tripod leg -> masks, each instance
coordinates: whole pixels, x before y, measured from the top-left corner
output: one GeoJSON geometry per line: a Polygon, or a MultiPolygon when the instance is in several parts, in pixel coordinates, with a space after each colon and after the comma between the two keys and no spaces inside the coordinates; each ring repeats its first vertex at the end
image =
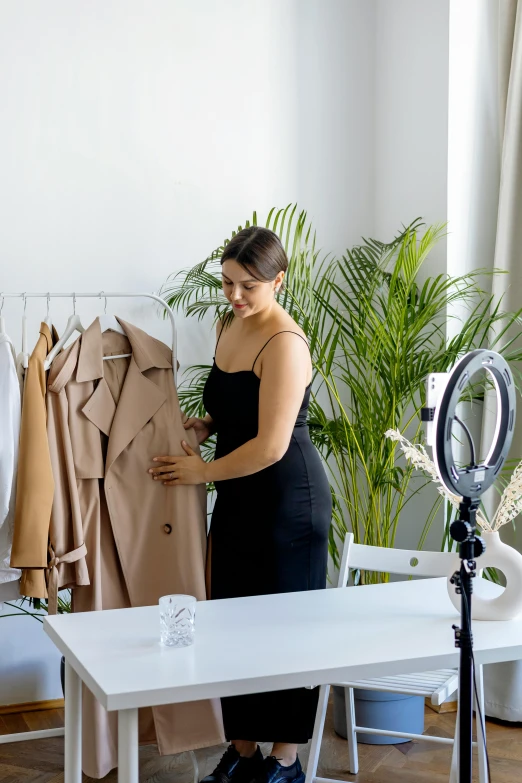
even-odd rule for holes
{"type": "Polygon", "coordinates": [[[471,659],[467,650],[461,650],[463,660],[460,671],[461,683],[459,697],[460,714],[459,725],[459,783],[471,783],[472,767],[472,724],[473,712],[472,679],[473,675],[471,659]]]}
{"type": "MultiPolygon", "coordinates": [[[[459,783],[472,783],[472,734],[473,712],[473,669],[471,623],[471,615],[472,611],[471,600],[472,587],[471,582],[472,578],[470,569],[466,567],[468,560],[463,558],[460,571],[461,607],[461,627],[456,639],[460,648],[459,686],[459,783]]],[[[470,543],[461,544],[461,556],[466,554],[464,547],[470,543]]]]}
{"type": "Polygon", "coordinates": [[[460,570],[453,575],[451,582],[456,585],[457,594],[461,595],[461,627],[454,626],[456,647],[460,649],[459,682],[458,747],[458,783],[472,783],[473,746],[472,742],[474,689],[473,640],[472,633],[472,583],[476,573],[476,559],[485,549],[483,542],[475,536],[476,524],[476,514],[479,504],[479,499],[463,496],[459,509],[459,519],[452,523],[450,531],[452,536],[459,544],[460,570]]]}
{"type": "Polygon", "coordinates": [[[454,739],[452,755],[450,776],[449,783],[458,783],[458,779],[459,761],[458,757],[459,739],[460,715],[460,701],[458,704],[454,739]]]}
{"type": "Polygon", "coordinates": [[[479,783],[489,783],[488,778],[486,751],[486,733],[485,724],[484,701],[483,670],[483,665],[478,665],[476,671],[476,677],[478,701],[475,698],[476,722],[476,728],[478,756],[479,783]],[[480,719],[480,713],[482,716],[483,723],[481,728],[480,719]]]}

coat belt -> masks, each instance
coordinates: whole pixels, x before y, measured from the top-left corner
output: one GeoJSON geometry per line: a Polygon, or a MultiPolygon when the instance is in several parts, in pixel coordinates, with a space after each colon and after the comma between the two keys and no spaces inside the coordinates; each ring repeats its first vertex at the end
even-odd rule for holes
{"type": "Polygon", "coordinates": [[[50,550],[51,558],[48,565],[49,574],[48,587],[48,614],[51,615],[57,614],[58,606],[59,575],[57,566],[61,563],[73,563],[85,557],[87,553],[87,549],[84,542],[81,546],[61,556],[56,556],[51,547],[50,550]]]}

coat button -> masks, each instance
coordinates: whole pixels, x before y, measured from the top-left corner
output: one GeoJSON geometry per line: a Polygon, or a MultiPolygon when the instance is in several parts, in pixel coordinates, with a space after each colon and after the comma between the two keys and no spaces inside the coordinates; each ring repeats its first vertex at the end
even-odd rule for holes
{"type": "Polygon", "coordinates": [[[172,530],[172,526],[169,524],[165,524],[163,527],[164,531],[166,534],[170,534],[172,530]]]}

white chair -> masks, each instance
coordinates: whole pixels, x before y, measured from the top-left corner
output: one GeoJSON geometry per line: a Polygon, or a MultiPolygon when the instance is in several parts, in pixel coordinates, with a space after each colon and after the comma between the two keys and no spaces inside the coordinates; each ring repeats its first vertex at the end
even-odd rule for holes
{"type": "MultiPolygon", "coordinates": [[[[458,783],[458,745],[454,739],[374,729],[356,725],[355,713],[354,688],[416,695],[430,698],[433,705],[438,706],[458,690],[458,670],[446,669],[422,673],[332,684],[344,686],[345,690],[348,739],[349,772],[356,775],[358,771],[357,733],[392,736],[453,745],[450,783],[458,783]]],[[[447,577],[454,561],[454,553],[412,551],[353,544],[353,534],[348,533],[345,540],[337,588],[347,587],[350,569],[361,569],[386,573],[427,577],[447,577]]],[[[330,779],[317,777],[317,770],[329,696],[330,685],[320,686],[318,707],[308,763],[305,783],[343,783],[330,779]]],[[[485,749],[485,732],[483,743],[477,713],[479,783],[488,783],[485,749]]],[[[482,716],[484,716],[483,673],[481,664],[476,673],[478,695],[482,716]]],[[[458,716],[455,736],[458,737],[458,716]]]]}

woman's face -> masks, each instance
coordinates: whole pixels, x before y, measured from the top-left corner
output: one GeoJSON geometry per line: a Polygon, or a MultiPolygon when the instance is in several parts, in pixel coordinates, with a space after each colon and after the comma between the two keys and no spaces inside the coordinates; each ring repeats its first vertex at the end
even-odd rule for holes
{"type": "Polygon", "coordinates": [[[255,278],[245,269],[232,259],[225,261],[222,265],[222,282],[224,294],[233,307],[234,314],[242,318],[261,312],[272,304],[274,300],[274,292],[280,287],[285,273],[280,272],[273,281],[262,281],[255,278]]]}

